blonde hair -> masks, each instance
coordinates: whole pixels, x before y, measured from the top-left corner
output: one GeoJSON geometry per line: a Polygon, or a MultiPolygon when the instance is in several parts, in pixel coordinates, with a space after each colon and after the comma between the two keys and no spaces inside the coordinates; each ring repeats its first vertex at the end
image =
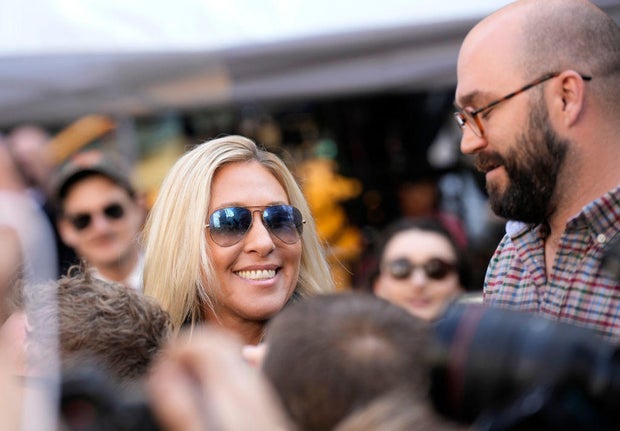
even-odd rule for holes
{"type": "Polygon", "coordinates": [[[333,291],[333,283],[328,264],[307,202],[293,175],[281,159],[274,154],[260,148],[251,140],[241,136],[228,136],[205,142],[183,155],[170,170],[163,182],[157,199],[147,219],[144,232],[145,246],[144,290],[146,295],[153,296],[170,315],[175,332],[188,320],[193,325],[200,321],[203,307],[207,306],[213,310],[214,292],[218,285],[209,255],[205,232],[205,225],[208,215],[213,178],[217,170],[227,164],[237,162],[257,161],[271,172],[284,189],[292,205],[298,208],[306,221],[301,239],[302,251],[299,275],[294,295],[305,297],[333,291]]]}

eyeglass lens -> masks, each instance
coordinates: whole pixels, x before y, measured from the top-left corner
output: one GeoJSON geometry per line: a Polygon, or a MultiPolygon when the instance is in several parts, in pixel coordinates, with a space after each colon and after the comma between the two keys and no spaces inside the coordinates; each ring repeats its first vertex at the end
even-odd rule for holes
{"type": "Polygon", "coordinates": [[[443,279],[456,270],[456,265],[439,258],[433,258],[422,264],[415,264],[407,259],[403,258],[386,263],[385,268],[390,275],[394,278],[400,280],[408,278],[416,268],[421,268],[427,277],[434,280],[439,280],[443,279]]]}
{"type": "Polygon", "coordinates": [[[479,125],[477,120],[471,113],[466,110],[458,109],[454,114],[454,118],[458,125],[461,130],[466,126],[470,128],[476,136],[480,137],[482,136],[482,132],[479,125]]]}
{"type": "MultiPolygon", "coordinates": [[[[76,230],[84,230],[91,224],[93,217],[92,213],[79,213],[72,216],[68,216],[68,218],[76,230]]],[[[102,213],[108,220],[116,220],[120,219],[124,216],[125,212],[123,206],[119,203],[111,203],[102,209],[102,213]]]]}
{"type": "Polygon", "coordinates": [[[288,205],[273,205],[261,210],[254,210],[244,207],[232,207],[219,209],[213,212],[209,218],[208,228],[212,239],[215,243],[223,247],[231,246],[239,242],[247,233],[252,225],[254,212],[259,211],[264,225],[273,235],[286,244],[293,244],[300,240],[304,222],[300,211],[295,207],[288,205]]]}

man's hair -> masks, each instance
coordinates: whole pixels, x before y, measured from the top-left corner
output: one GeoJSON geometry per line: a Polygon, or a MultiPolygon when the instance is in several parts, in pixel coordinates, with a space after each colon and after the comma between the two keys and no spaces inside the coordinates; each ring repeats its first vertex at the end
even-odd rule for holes
{"type": "Polygon", "coordinates": [[[119,284],[108,282],[92,277],[88,271],[77,271],[72,267],[69,276],[62,277],[57,283],[50,283],[25,290],[25,303],[33,341],[32,346],[35,359],[39,364],[42,355],[55,355],[53,349],[58,348],[62,365],[73,364],[84,359],[96,364],[102,370],[121,383],[131,383],[144,375],[155,356],[171,333],[171,324],[168,316],[155,301],[119,284]]]}
{"type": "Polygon", "coordinates": [[[593,80],[589,84],[609,107],[620,105],[620,28],[609,15],[592,3],[578,0],[545,0],[524,2],[525,8],[519,16],[522,22],[521,30],[523,52],[515,53],[517,65],[521,63],[525,81],[534,79],[547,73],[572,69],[582,74],[593,76],[593,80]]]}
{"type": "Polygon", "coordinates": [[[411,391],[398,390],[378,397],[363,409],[359,409],[339,422],[334,431],[374,431],[379,430],[402,431],[466,431],[468,427],[449,421],[435,413],[430,403],[421,403],[419,399],[411,396],[411,391]]]}
{"type": "Polygon", "coordinates": [[[338,422],[355,411],[365,407],[379,397],[401,388],[411,394],[413,399],[425,399],[429,385],[425,350],[428,342],[428,325],[404,310],[384,300],[368,294],[351,292],[313,297],[288,307],[271,320],[266,331],[267,352],[263,365],[264,371],[276,389],[288,413],[302,430],[331,430],[338,422]]]}
{"type": "Polygon", "coordinates": [[[301,239],[302,252],[299,275],[294,295],[304,297],[332,290],[333,284],[329,269],[308,204],[292,173],[278,156],[260,148],[251,140],[241,136],[228,136],[209,141],[197,146],[179,159],[171,169],[162,183],[157,199],[148,217],[144,232],[145,244],[145,261],[144,278],[145,294],[156,298],[170,315],[174,327],[177,332],[184,323],[200,321],[202,310],[206,307],[213,309],[214,290],[218,288],[206,238],[205,224],[207,219],[213,179],[219,169],[230,163],[256,161],[271,172],[284,189],[292,205],[300,210],[306,222],[301,239]]]}

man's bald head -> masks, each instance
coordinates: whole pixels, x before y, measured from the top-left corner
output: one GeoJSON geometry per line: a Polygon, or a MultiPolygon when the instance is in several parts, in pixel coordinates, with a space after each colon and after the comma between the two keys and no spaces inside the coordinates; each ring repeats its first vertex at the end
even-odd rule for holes
{"type": "Polygon", "coordinates": [[[586,0],[521,0],[510,4],[485,18],[472,29],[464,41],[459,58],[459,68],[462,61],[469,61],[471,56],[489,46],[489,52],[498,56],[497,61],[514,70],[524,83],[550,72],[557,72],[569,69],[594,77],[591,85],[596,92],[610,103],[617,103],[620,98],[620,29],[611,17],[594,4],[586,0]]]}

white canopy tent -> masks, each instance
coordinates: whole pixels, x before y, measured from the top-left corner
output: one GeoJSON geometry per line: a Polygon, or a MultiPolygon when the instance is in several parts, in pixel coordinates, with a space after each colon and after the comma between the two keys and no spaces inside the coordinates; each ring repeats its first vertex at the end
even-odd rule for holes
{"type": "MultiPolygon", "coordinates": [[[[454,85],[457,50],[465,33],[482,16],[506,4],[508,0],[437,1],[425,0],[384,0],[379,2],[304,0],[181,0],[174,2],[143,0],[0,0],[0,127],[24,121],[63,122],[92,112],[123,116],[143,115],[171,108],[184,109],[259,100],[279,100],[397,89],[410,90],[454,85]]],[[[614,16],[620,16],[620,0],[599,0],[599,4],[614,16]]]]}

